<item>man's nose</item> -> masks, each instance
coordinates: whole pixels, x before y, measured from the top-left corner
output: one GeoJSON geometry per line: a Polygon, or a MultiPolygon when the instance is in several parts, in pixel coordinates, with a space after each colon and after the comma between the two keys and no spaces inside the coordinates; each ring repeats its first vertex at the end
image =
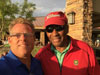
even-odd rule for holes
{"type": "Polygon", "coordinates": [[[57,29],[53,29],[52,33],[53,35],[57,35],[59,33],[55,30],[57,29]]]}

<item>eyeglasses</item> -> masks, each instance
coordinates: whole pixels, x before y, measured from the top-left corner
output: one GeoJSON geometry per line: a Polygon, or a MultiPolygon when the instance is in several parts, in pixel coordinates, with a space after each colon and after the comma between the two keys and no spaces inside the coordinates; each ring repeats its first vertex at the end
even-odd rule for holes
{"type": "Polygon", "coordinates": [[[32,37],[34,35],[31,33],[18,33],[14,34],[11,34],[10,37],[15,37],[20,38],[22,34],[23,35],[25,36],[23,37],[32,37]]]}
{"type": "Polygon", "coordinates": [[[46,27],[46,31],[50,33],[52,33],[54,29],[59,32],[60,31],[64,30],[64,26],[62,25],[50,25],[46,27]]]}

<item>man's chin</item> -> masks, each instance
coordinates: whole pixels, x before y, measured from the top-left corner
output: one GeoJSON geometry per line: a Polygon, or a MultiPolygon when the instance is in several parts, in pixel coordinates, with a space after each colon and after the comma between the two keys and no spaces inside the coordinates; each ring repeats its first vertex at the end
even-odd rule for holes
{"type": "Polygon", "coordinates": [[[54,43],[52,44],[56,47],[60,47],[60,44],[58,43],[54,43]]]}
{"type": "Polygon", "coordinates": [[[24,46],[20,46],[17,48],[21,49],[23,49],[27,50],[28,48],[29,47],[22,45],[24,46]]]}
{"type": "Polygon", "coordinates": [[[21,55],[23,56],[19,56],[18,58],[23,59],[25,59],[29,57],[26,55],[21,55]]]}
{"type": "Polygon", "coordinates": [[[24,53],[20,54],[19,58],[25,59],[26,58],[30,57],[31,53],[26,52],[22,52],[24,53]]]}

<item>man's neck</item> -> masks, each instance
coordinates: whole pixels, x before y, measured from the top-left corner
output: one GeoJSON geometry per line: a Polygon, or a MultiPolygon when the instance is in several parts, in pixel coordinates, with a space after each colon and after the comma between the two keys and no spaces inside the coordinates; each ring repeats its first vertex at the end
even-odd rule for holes
{"type": "Polygon", "coordinates": [[[57,50],[62,53],[66,48],[67,47],[56,47],[56,51],[57,50]]]}
{"type": "Polygon", "coordinates": [[[29,70],[30,70],[31,62],[31,55],[30,57],[20,58],[20,61],[24,64],[25,64],[28,69],[29,70]]]}

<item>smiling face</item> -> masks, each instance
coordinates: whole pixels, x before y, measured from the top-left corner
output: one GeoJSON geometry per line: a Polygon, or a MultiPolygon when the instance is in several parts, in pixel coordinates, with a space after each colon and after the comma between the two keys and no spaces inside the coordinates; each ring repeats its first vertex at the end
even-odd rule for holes
{"type": "Polygon", "coordinates": [[[8,41],[10,45],[12,51],[17,57],[22,58],[29,56],[30,56],[31,52],[34,47],[34,43],[35,37],[33,34],[35,33],[33,33],[31,28],[26,24],[16,24],[11,30],[10,34],[12,35],[8,37],[8,41]]]}
{"type": "Polygon", "coordinates": [[[55,25],[51,25],[50,24],[51,28],[55,27],[52,32],[50,32],[46,31],[48,37],[51,43],[56,47],[62,47],[66,45],[66,39],[67,41],[66,36],[68,30],[65,26],[64,29],[60,30],[62,29],[58,30],[57,29],[59,28],[55,28],[59,26],[57,25],[53,26],[55,25]]]}

